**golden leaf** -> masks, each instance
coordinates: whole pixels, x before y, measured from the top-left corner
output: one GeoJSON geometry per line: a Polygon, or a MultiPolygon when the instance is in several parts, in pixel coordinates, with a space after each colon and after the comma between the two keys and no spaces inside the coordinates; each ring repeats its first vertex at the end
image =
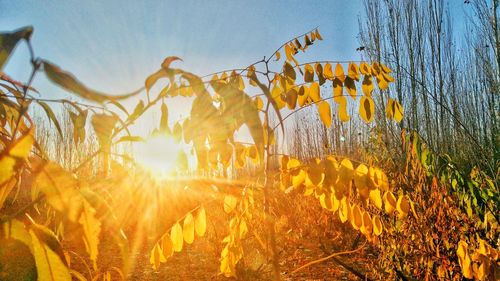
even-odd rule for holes
{"type": "Polygon", "coordinates": [[[350,117],[347,112],[347,100],[344,98],[339,104],[339,110],[338,115],[339,113],[339,118],[342,122],[346,122],[349,121],[350,117]]]}
{"type": "Polygon", "coordinates": [[[365,75],[370,76],[372,75],[372,71],[370,66],[366,62],[362,62],[361,61],[359,69],[360,67],[360,70],[361,74],[365,75]]]}
{"type": "Polygon", "coordinates": [[[362,83],[362,91],[365,96],[371,97],[371,95],[374,89],[374,85],[371,76],[367,75],[365,75],[363,80],[362,83]]]}
{"type": "Polygon", "coordinates": [[[172,240],[168,234],[165,234],[162,239],[162,252],[165,258],[168,258],[172,256],[174,252],[172,240]]]}
{"type": "Polygon", "coordinates": [[[396,198],[392,192],[390,191],[386,191],[384,194],[383,198],[384,202],[384,205],[386,213],[391,214],[396,210],[396,205],[397,203],[396,198]]]}
{"type": "Polygon", "coordinates": [[[349,209],[350,207],[346,197],[343,197],[340,201],[339,217],[342,223],[346,222],[348,220],[349,216],[349,209]]]}
{"type": "Polygon", "coordinates": [[[157,271],[160,265],[160,262],[166,262],[166,259],[158,243],[157,242],[151,251],[150,256],[150,263],[152,264],[152,268],[157,271]]]}
{"type": "Polygon", "coordinates": [[[317,102],[321,100],[320,92],[320,88],[318,83],[316,82],[312,82],[309,89],[309,96],[313,102],[317,102]]]}
{"type": "Polygon", "coordinates": [[[71,276],[68,269],[65,264],[61,257],[42,241],[40,241],[39,237],[36,235],[34,230],[30,230],[31,239],[33,251],[33,255],[35,260],[38,276],[37,280],[42,281],[71,281],[71,276]]]}
{"type": "Polygon", "coordinates": [[[376,236],[380,236],[383,230],[383,226],[379,216],[377,215],[373,217],[373,232],[376,236]]]}
{"type": "Polygon", "coordinates": [[[170,236],[172,240],[173,248],[175,252],[179,252],[182,251],[183,245],[183,239],[184,241],[183,235],[183,231],[181,226],[178,221],[172,227],[170,236]]]}
{"type": "Polygon", "coordinates": [[[400,195],[397,201],[396,209],[398,212],[398,217],[401,219],[407,216],[410,210],[410,204],[408,200],[405,195],[400,195]]]}
{"type": "Polygon", "coordinates": [[[323,70],[324,77],[329,80],[333,80],[334,78],[334,76],[331,64],[330,63],[326,63],[323,70]]]}
{"type": "Polygon", "coordinates": [[[194,227],[195,229],[194,223],[194,219],[192,214],[190,213],[188,213],[185,218],[183,224],[183,233],[184,241],[188,244],[192,244],[194,240],[194,227]]]}
{"type": "Polygon", "coordinates": [[[356,86],[354,82],[354,80],[349,77],[346,77],[344,81],[344,85],[346,88],[348,93],[351,97],[351,98],[355,100],[357,96],[357,93],[356,86]]]}
{"type": "Polygon", "coordinates": [[[372,234],[373,228],[372,218],[368,212],[363,212],[362,219],[362,225],[360,229],[360,230],[364,235],[369,236],[372,234]]]}
{"type": "Polygon", "coordinates": [[[371,97],[363,96],[360,100],[360,104],[359,113],[361,117],[364,121],[368,123],[372,121],[373,121],[374,117],[375,106],[373,101],[371,97]]]}
{"type": "Polygon", "coordinates": [[[354,229],[358,230],[362,226],[363,220],[363,215],[361,211],[361,210],[357,204],[354,204],[351,208],[351,217],[349,218],[352,226],[353,226],[354,229]]]}
{"type": "Polygon", "coordinates": [[[304,82],[308,83],[309,82],[313,82],[314,80],[314,71],[311,65],[307,64],[306,64],[304,68],[304,82]]]}
{"type": "Polygon", "coordinates": [[[231,213],[235,208],[238,201],[236,197],[231,195],[226,195],[224,199],[224,211],[227,213],[231,213]]]}
{"type": "Polygon", "coordinates": [[[195,228],[196,234],[200,237],[201,237],[205,234],[206,230],[206,214],[205,210],[203,206],[201,206],[196,216],[195,221],[195,228]]]}
{"type": "Polygon", "coordinates": [[[337,62],[335,70],[335,75],[336,79],[338,79],[342,82],[344,82],[346,76],[345,76],[343,68],[341,64],[337,62]]]}
{"type": "Polygon", "coordinates": [[[372,189],[369,194],[369,198],[373,205],[380,209],[382,208],[382,198],[381,193],[379,189],[372,189]]]}
{"type": "Polygon", "coordinates": [[[352,79],[352,80],[359,81],[360,76],[358,67],[355,63],[351,62],[348,67],[348,77],[352,79]]]}
{"type": "Polygon", "coordinates": [[[326,101],[321,101],[318,107],[318,111],[320,118],[323,123],[327,128],[331,127],[332,121],[331,109],[330,104],[326,101]]]}

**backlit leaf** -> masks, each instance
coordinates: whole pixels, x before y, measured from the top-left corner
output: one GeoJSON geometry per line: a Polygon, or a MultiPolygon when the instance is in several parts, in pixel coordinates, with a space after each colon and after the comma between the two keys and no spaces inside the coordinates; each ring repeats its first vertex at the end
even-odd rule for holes
{"type": "Polygon", "coordinates": [[[18,42],[23,39],[30,40],[31,35],[33,32],[33,26],[27,26],[8,33],[0,33],[0,71],[4,65],[7,61],[11,53],[14,49],[18,42]]]}
{"type": "Polygon", "coordinates": [[[194,239],[194,228],[195,228],[193,215],[190,213],[188,213],[185,218],[183,224],[183,233],[184,241],[188,244],[192,244],[194,239]]]}
{"type": "Polygon", "coordinates": [[[308,83],[309,82],[313,82],[314,80],[314,71],[311,65],[307,64],[306,64],[304,68],[304,82],[308,83]]]}
{"type": "Polygon", "coordinates": [[[63,137],[63,134],[59,123],[57,119],[57,118],[52,110],[49,105],[44,102],[40,101],[37,101],[38,104],[42,107],[50,121],[54,124],[58,133],[62,140],[63,137]]]}
{"type": "Polygon", "coordinates": [[[344,81],[344,85],[346,88],[348,93],[351,97],[351,98],[355,100],[357,96],[357,92],[356,87],[354,80],[349,77],[346,77],[344,81]]]}
{"type": "Polygon", "coordinates": [[[89,254],[90,260],[94,262],[94,265],[97,261],[99,241],[99,237],[101,230],[101,223],[96,217],[96,212],[94,208],[85,200],[83,200],[83,212],[82,212],[78,222],[82,225],[83,233],[83,239],[87,253],[89,254]]]}
{"type": "Polygon", "coordinates": [[[178,221],[172,226],[170,236],[172,240],[173,248],[175,252],[178,252],[182,251],[184,238],[183,235],[183,231],[181,226],[178,221]]]}
{"type": "Polygon", "coordinates": [[[382,221],[381,223],[380,217],[376,215],[377,216],[374,216],[372,220],[373,220],[373,232],[376,236],[380,236],[383,230],[382,221]]]}
{"type": "Polygon", "coordinates": [[[374,89],[374,85],[371,76],[367,75],[365,75],[362,82],[362,91],[365,96],[371,97],[371,95],[374,89]]]}
{"type": "Polygon", "coordinates": [[[37,269],[38,281],[71,281],[71,276],[68,269],[59,255],[58,255],[48,246],[41,241],[37,236],[33,230],[30,230],[31,239],[33,248],[33,255],[35,259],[37,269]]]}
{"type": "Polygon", "coordinates": [[[342,82],[344,82],[346,76],[345,76],[343,68],[341,64],[339,63],[337,63],[335,69],[335,75],[336,79],[338,79],[342,82]]]}
{"type": "Polygon", "coordinates": [[[330,63],[326,63],[323,70],[323,73],[326,79],[331,80],[335,79],[334,78],[334,76],[331,64],[330,63]]]}
{"type": "Polygon", "coordinates": [[[61,69],[57,66],[47,61],[43,61],[43,65],[44,71],[49,79],[54,83],[67,90],[85,99],[100,103],[102,103],[108,100],[119,100],[131,97],[139,93],[141,91],[136,91],[128,94],[120,95],[112,95],[104,93],[89,89],[82,83],[75,78],[72,74],[61,69]]]}
{"type": "Polygon", "coordinates": [[[161,244],[162,243],[161,249],[162,247],[162,252],[165,258],[168,258],[172,256],[174,252],[173,245],[171,238],[168,234],[165,234],[162,238],[161,244]]]}
{"type": "Polygon", "coordinates": [[[224,210],[226,213],[230,213],[235,209],[237,202],[238,201],[236,197],[231,195],[226,195],[224,199],[224,210]]]}
{"type": "Polygon", "coordinates": [[[392,192],[390,191],[386,191],[383,197],[385,210],[387,214],[392,214],[396,209],[396,207],[397,203],[396,198],[392,192]]]}
{"type": "Polygon", "coordinates": [[[371,97],[363,96],[362,98],[361,96],[360,104],[359,113],[362,119],[367,123],[373,121],[374,117],[374,113],[375,107],[374,103],[371,97]]]}
{"type": "Polygon", "coordinates": [[[152,264],[152,268],[157,271],[159,267],[161,262],[166,262],[166,258],[165,258],[161,249],[160,248],[159,244],[157,242],[153,248],[150,254],[150,263],[152,264]]]}
{"type": "Polygon", "coordinates": [[[195,219],[195,230],[197,235],[201,237],[205,234],[206,230],[206,215],[205,210],[203,206],[201,206],[200,209],[199,209],[195,219]]]}

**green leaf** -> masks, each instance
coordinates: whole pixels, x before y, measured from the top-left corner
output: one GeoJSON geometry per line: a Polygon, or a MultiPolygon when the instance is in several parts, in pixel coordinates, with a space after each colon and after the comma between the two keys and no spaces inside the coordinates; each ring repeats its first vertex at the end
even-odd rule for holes
{"type": "Polygon", "coordinates": [[[19,41],[22,39],[29,41],[32,33],[33,33],[33,26],[28,26],[19,29],[12,32],[6,33],[0,33],[0,71],[3,67],[3,66],[7,61],[11,53],[19,41]]]}
{"type": "Polygon", "coordinates": [[[36,264],[38,276],[38,281],[71,281],[71,276],[68,269],[64,263],[58,255],[49,247],[39,239],[33,230],[30,230],[30,234],[32,239],[33,248],[33,252],[36,264]]]}
{"type": "Polygon", "coordinates": [[[75,78],[72,74],[61,69],[58,66],[44,60],[42,61],[44,70],[49,80],[63,88],[85,99],[96,102],[101,103],[111,100],[119,100],[123,99],[128,98],[139,93],[140,90],[130,93],[122,95],[112,95],[104,93],[89,89],[82,83],[75,78]]]}
{"type": "Polygon", "coordinates": [[[46,114],[49,119],[54,125],[55,126],[60,137],[63,138],[63,134],[59,123],[57,119],[57,118],[52,110],[49,105],[44,102],[40,101],[37,101],[37,102],[44,110],[46,114]]]}

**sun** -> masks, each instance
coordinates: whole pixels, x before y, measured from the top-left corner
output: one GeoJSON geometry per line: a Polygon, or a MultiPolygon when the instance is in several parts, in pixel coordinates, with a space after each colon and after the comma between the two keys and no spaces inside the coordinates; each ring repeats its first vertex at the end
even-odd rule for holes
{"type": "Polygon", "coordinates": [[[144,142],[139,142],[134,145],[134,157],[138,164],[147,170],[158,176],[170,176],[175,174],[179,169],[179,159],[179,155],[185,154],[185,148],[181,143],[176,142],[172,136],[162,134],[152,136],[144,142]]]}

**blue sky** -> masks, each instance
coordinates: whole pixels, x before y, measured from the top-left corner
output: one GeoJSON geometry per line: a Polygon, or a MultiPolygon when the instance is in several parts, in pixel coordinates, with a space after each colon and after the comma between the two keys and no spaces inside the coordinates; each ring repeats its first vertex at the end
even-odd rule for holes
{"type": "MultiPolygon", "coordinates": [[[[129,92],[143,85],[145,77],[156,70],[165,57],[175,55],[185,60],[177,66],[201,75],[224,69],[243,67],[271,53],[283,42],[318,25],[325,40],[310,48],[307,53],[299,57],[299,61],[316,60],[359,60],[357,51],[358,18],[363,16],[361,0],[289,1],[267,1],[261,0],[247,1],[225,0],[203,1],[116,0],[108,1],[28,1],[22,0],[14,1],[0,0],[0,30],[11,30],[27,25],[33,25],[35,30],[32,40],[36,55],[53,62],[73,73],[90,87],[105,92],[116,94],[129,92]]],[[[27,48],[23,43],[15,51],[4,71],[15,79],[26,81],[30,68],[27,48]]],[[[47,81],[43,75],[38,75],[33,85],[42,92],[42,96],[48,98],[61,98],[69,95],[47,81]]],[[[462,1],[451,1],[453,7],[460,7],[462,1]]],[[[182,113],[174,108],[171,112],[174,117],[182,113]]],[[[128,101],[129,108],[137,101],[128,101]]],[[[178,108],[185,110],[185,103],[178,108]]]]}

